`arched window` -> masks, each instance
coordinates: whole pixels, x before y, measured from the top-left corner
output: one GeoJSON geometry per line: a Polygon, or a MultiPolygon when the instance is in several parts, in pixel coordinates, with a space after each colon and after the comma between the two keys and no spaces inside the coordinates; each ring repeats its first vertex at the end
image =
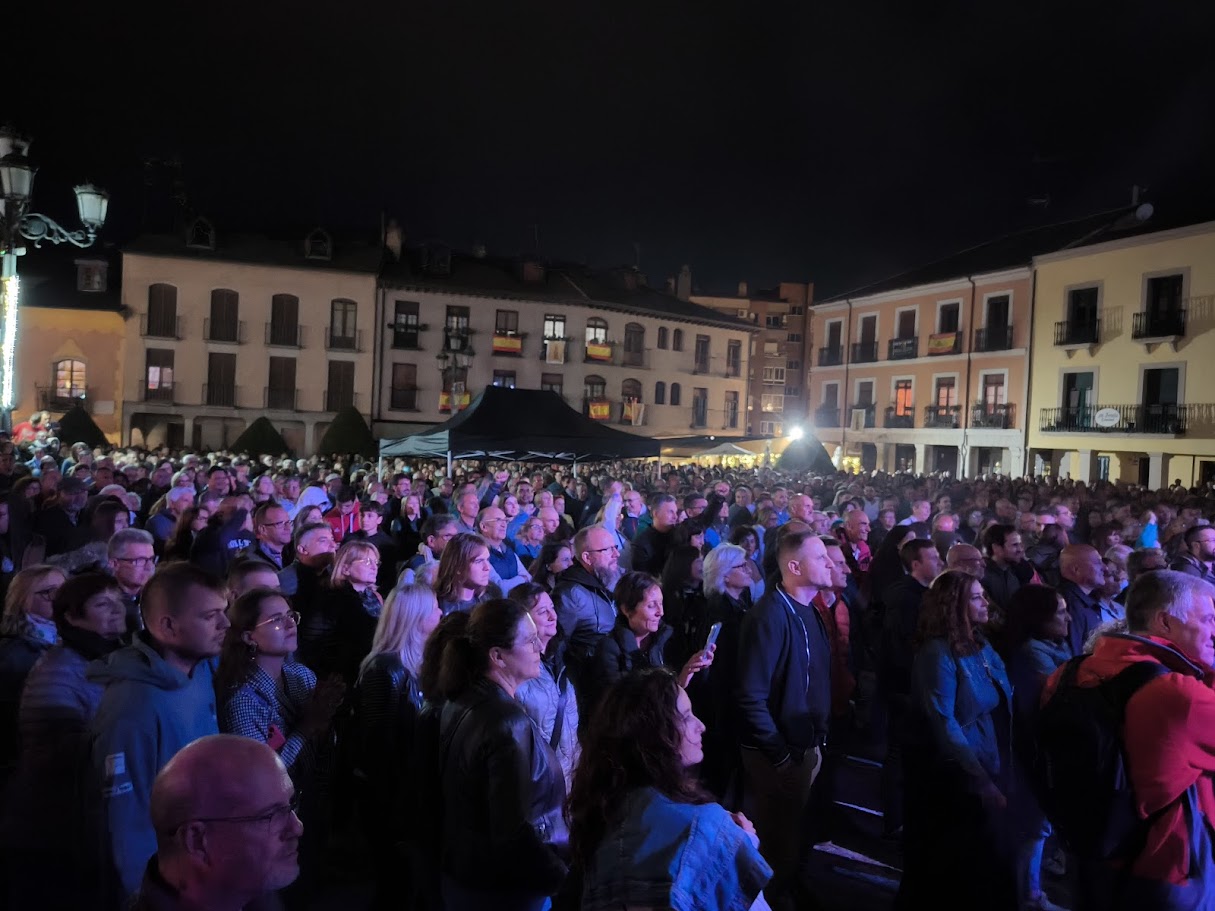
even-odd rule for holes
{"type": "Polygon", "coordinates": [[[587,399],[601,399],[606,397],[606,382],[603,377],[596,375],[587,375],[584,381],[584,394],[587,399]]]}
{"type": "Polygon", "coordinates": [[[633,323],[628,323],[625,328],[624,341],[623,362],[624,366],[644,366],[644,344],[645,328],[641,324],[633,323]]]}
{"type": "Polygon", "coordinates": [[[658,381],[655,385],[654,396],[654,404],[659,405],[665,404],[666,400],[666,383],[662,381],[658,381]]]}
{"type": "Polygon", "coordinates": [[[79,399],[85,397],[87,392],[87,371],[86,364],[82,361],[74,359],[63,359],[54,364],[55,390],[54,394],[56,399],[61,400],[79,399]]]}
{"type": "Polygon", "coordinates": [[[672,383],[670,387],[670,405],[675,406],[679,406],[681,397],[681,387],[679,383],[672,383]]]}
{"type": "Polygon", "coordinates": [[[216,245],[215,231],[212,225],[206,218],[197,217],[191,225],[187,237],[187,246],[194,248],[214,250],[216,245]]]}
{"type": "Polygon", "coordinates": [[[657,348],[664,350],[669,347],[668,340],[669,333],[667,327],[663,326],[658,328],[657,333],[657,348]]]}
{"type": "Polygon", "coordinates": [[[621,394],[623,400],[639,402],[642,401],[642,385],[638,380],[632,379],[625,379],[622,383],[622,389],[621,394]]]}
{"type": "Polygon", "coordinates": [[[673,331],[672,344],[672,350],[677,351],[683,351],[683,331],[677,328],[673,331]]]}
{"type": "Polygon", "coordinates": [[[215,289],[211,292],[210,315],[205,336],[209,341],[234,342],[239,341],[238,330],[238,316],[239,296],[236,291],[229,289],[215,289]]]}
{"type": "Polygon", "coordinates": [[[586,342],[588,345],[593,344],[604,344],[607,340],[608,324],[604,319],[593,317],[587,320],[586,335],[586,342]]]}
{"type": "Polygon", "coordinates": [[[332,244],[330,236],[323,230],[317,227],[307,238],[305,242],[305,256],[309,259],[329,261],[332,255],[332,244]]]}

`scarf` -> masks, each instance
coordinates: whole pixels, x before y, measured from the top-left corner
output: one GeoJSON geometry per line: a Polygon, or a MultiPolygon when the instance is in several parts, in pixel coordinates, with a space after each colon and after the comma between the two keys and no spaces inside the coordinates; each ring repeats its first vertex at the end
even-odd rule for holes
{"type": "Polygon", "coordinates": [[[62,643],[65,647],[72,649],[89,661],[95,660],[111,653],[123,645],[120,638],[106,638],[91,630],[81,628],[65,622],[63,628],[60,632],[62,643]]]}
{"type": "Polygon", "coordinates": [[[49,647],[55,644],[57,640],[57,630],[53,621],[23,611],[16,614],[4,616],[0,623],[0,635],[17,638],[27,639],[34,643],[49,647]]]}

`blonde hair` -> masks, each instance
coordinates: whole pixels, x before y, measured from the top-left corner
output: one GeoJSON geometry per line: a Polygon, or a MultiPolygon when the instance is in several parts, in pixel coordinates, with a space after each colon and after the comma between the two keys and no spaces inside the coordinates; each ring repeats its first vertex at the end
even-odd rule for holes
{"type": "Polygon", "coordinates": [[[5,617],[17,617],[26,613],[28,603],[34,592],[49,574],[58,574],[66,581],[67,573],[58,567],[45,564],[35,564],[20,571],[12,579],[5,597],[3,613],[5,617]]]}
{"type": "Polygon", "coordinates": [[[367,541],[362,539],[346,540],[337,550],[330,574],[330,581],[332,586],[337,587],[348,579],[351,565],[358,560],[370,556],[379,557],[378,549],[367,541]]]}
{"type": "Polygon", "coordinates": [[[385,600],[376,628],[370,650],[360,665],[360,678],[377,655],[388,653],[398,653],[406,669],[416,677],[420,672],[426,637],[421,631],[421,624],[439,605],[433,590],[424,585],[415,583],[396,587],[389,594],[385,600]]]}

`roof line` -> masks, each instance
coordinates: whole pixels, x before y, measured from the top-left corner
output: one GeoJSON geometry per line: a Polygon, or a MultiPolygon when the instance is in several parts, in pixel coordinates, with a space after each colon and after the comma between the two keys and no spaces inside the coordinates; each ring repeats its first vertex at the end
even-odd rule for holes
{"type": "Polygon", "coordinates": [[[565,270],[558,270],[558,274],[582,296],[585,300],[591,300],[590,296],[581,288],[565,270]]]}

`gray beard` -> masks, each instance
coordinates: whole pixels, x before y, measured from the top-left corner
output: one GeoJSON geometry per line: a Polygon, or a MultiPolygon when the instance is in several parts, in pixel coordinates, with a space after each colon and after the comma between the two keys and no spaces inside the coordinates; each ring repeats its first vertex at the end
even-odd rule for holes
{"type": "Polygon", "coordinates": [[[615,570],[609,567],[597,568],[592,569],[592,574],[610,591],[614,591],[617,583],[623,574],[618,565],[615,570]]]}

